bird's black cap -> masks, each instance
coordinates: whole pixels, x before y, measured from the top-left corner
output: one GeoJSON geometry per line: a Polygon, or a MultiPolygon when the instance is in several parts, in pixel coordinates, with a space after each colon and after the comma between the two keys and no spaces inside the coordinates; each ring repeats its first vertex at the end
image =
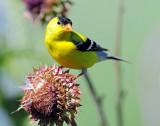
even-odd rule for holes
{"type": "Polygon", "coordinates": [[[72,26],[72,21],[68,18],[59,16],[59,18],[58,16],[60,23],[61,21],[63,25],[64,23],[64,25],[70,23],[72,26]]]}

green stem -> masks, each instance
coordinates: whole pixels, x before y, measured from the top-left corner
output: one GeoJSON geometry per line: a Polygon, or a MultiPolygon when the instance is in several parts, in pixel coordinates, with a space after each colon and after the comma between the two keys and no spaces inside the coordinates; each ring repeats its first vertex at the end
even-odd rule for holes
{"type": "Polygon", "coordinates": [[[53,121],[50,121],[49,126],[54,126],[54,125],[53,121]]]}
{"type": "MultiPolygon", "coordinates": [[[[117,94],[116,97],[117,113],[118,125],[116,126],[122,126],[124,125],[123,120],[123,108],[122,104],[123,100],[123,96],[122,93],[123,95],[122,79],[121,64],[120,66],[119,62],[115,61],[114,65],[115,69],[116,90],[117,94]]],[[[120,56],[121,48],[122,39],[121,41],[122,28],[123,14],[123,0],[117,0],[117,9],[116,20],[115,35],[115,54],[116,56],[120,56]]]]}
{"type": "Polygon", "coordinates": [[[108,124],[105,116],[104,111],[102,107],[102,104],[100,96],[99,98],[93,84],[91,81],[91,79],[90,79],[88,74],[85,74],[84,76],[87,82],[90,92],[95,103],[96,104],[97,110],[99,114],[101,121],[101,126],[108,126],[108,124]]]}
{"type": "Polygon", "coordinates": [[[77,126],[76,122],[74,118],[71,118],[70,122],[72,126],[77,126]]]}

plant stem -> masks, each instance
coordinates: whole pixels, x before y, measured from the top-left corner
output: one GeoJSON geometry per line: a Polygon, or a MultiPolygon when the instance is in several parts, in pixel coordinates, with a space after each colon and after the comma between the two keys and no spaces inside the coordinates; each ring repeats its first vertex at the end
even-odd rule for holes
{"type": "Polygon", "coordinates": [[[91,79],[90,79],[88,74],[85,74],[84,76],[86,80],[91,94],[93,98],[97,108],[101,121],[101,126],[108,126],[108,124],[105,116],[104,111],[102,107],[102,102],[100,97],[98,97],[97,93],[92,82],[91,83],[91,79]]]}
{"type": "MultiPolygon", "coordinates": [[[[123,94],[122,79],[121,64],[120,66],[119,62],[115,61],[114,65],[115,69],[116,87],[117,93],[116,97],[117,113],[118,125],[116,126],[123,126],[123,108],[122,104],[123,100],[123,94]]],[[[122,29],[123,13],[123,0],[117,0],[117,10],[116,19],[115,34],[115,56],[120,56],[121,48],[121,39],[122,29]]]]}
{"type": "Polygon", "coordinates": [[[54,126],[54,123],[51,121],[50,120],[49,126],[54,126]]]}
{"type": "Polygon", "coordinates": [[[74,118],[71,118],[70,122],[72,126],[77,126],[76,122],[74,118]]]}

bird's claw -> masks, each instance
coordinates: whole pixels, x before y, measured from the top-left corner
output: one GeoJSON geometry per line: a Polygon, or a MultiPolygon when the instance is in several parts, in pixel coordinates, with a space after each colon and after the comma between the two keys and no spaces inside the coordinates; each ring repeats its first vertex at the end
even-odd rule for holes
{"type": "Polygon", "coordinates": [[[65,68],[61,65],[58,67],[63,68],[65,68]]]}
{"type": "Polygon", "coordinates": [[[83,68],[81,73],[79,75],[78,74],[76,78],[81,77],[79,76],[83,76],[82,75],[87,73],[87,69],[83,68]]]}
{"type": "Polygon", "coordinates": [[[76,78],[78,78],[84,74],[85,73],[81,73],[77,75],[76,78]]]}

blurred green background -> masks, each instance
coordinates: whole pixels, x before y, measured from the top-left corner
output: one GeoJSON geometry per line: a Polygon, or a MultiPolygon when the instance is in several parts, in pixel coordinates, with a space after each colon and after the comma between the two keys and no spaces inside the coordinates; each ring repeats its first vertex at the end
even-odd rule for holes
{"type": "MultiPolygon", "coordinates": [[[[121,63],[122,65],[123,81],[123,87],[126,93],[123,105],[124,126],[160,126],[160,101],[159,97],[160,93],[160,33],[160,0],[133,0],[135,1],[126,0],[124,4],[124,15],[122,37],[122,58],[132,62],[132,64],[121,63]]],[[[45,26],[41,26],[40,24],[33,26],[31,20],[24,18],[24,14],[25,8],[21,1],[22,0],[0,0],[0,118],[1,126],[27,126],[31,125],[35,126],[38,124],[36,123],[29,124],[28,114],[22,110],[13,114],[11,112],[15,111],[19,104],[18,100],[22,97],[22,93],[18,90],[18,86],[24,85],[23,84],[24,77],[30,72],[32,73],[32,67],[38,68],[40,64],[44,65],[46,64],[50,65],[57,64],[52,58],[48,52],[44,44],[45,26]]],[[[109,53],[114,54],[114,32],[115,26],[116,0],[102,0],[98,1],[90,0],[76,0],[69,13],[69,17],[72,21],[74,30],[96,41],[103,46],[111,50],[109,53]]],[[[117,126],[116,111],[115,100],[116,90],[113,61],[108,61],[106,62],[102,62],[89,69],[88,71],[100,96],[104,96],[103,106],[110,126],[117,126]]],[[[77,82],[81,84],[81,89],[84,93],[80,96],[82,100],[79,114],[76,115],[76,119],[79,126],[100,126],[99,117],[96,108],[87,86],[86,82],[82,76],[77,82]]],[[[71,73],[77,74],[81,71],[71,70],[71,73]]]]}

